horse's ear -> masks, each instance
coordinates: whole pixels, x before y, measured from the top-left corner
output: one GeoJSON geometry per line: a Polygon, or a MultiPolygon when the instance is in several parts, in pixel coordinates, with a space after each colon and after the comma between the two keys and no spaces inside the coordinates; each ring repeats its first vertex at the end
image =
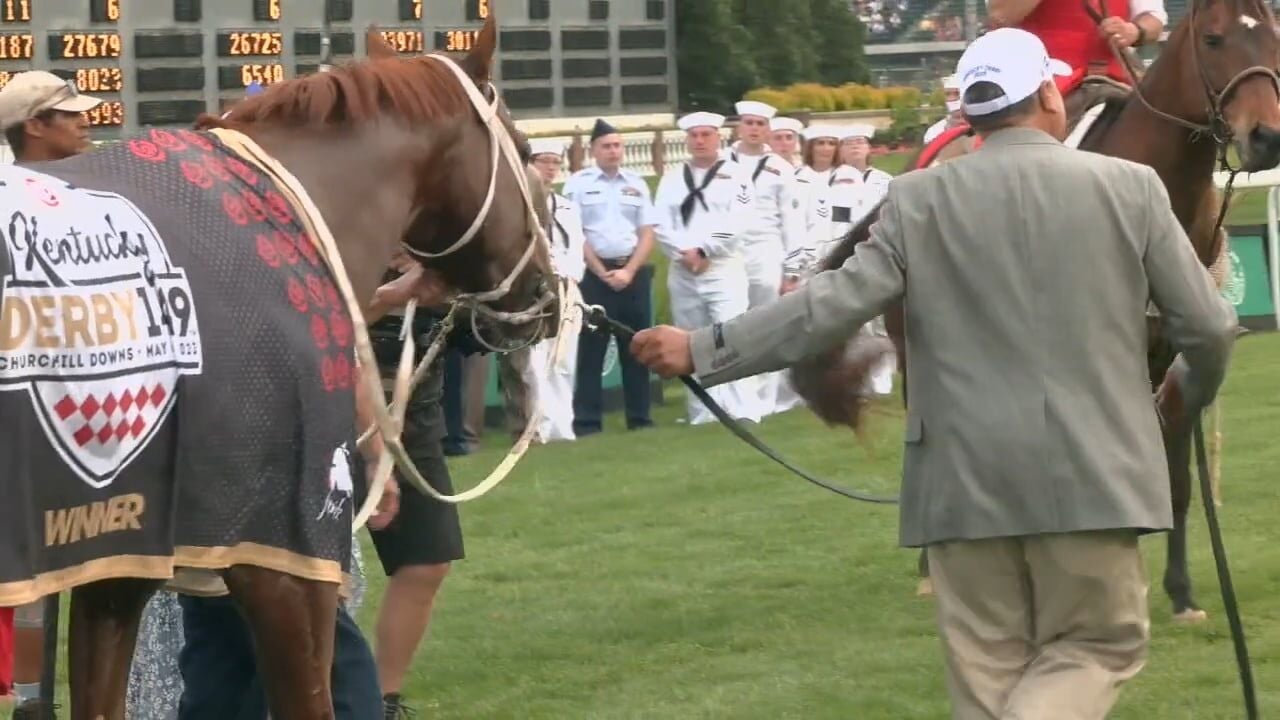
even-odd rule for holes
{"type": "Polygon", "coordinates": [[[479,85],[489,82],[492,76],[492,66],[497,43],[496,19],[492,9],[472,49],[463,60],[462,64],[472,79],[479,85]]]}
{"type": "Polygon", "coordinates": [[[396,51],[389,45],[376,24],[370,24],[366,33],[366,56],[372,59],[396,57],[396,51]]]}

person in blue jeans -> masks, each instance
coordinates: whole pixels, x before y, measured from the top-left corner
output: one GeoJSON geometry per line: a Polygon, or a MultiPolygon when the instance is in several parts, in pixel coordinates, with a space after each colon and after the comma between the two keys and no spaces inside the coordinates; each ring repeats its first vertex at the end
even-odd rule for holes
{"type": "MultiPolygon", "coordinates": [[[[185,642],[179,656],[179,664],[185,688],[178,709],[178,720],[266,720],[268,713],[267,699],[257,668],[257,661],[248,625],[230,596],[214,597],[180,596],[185,642]]],[[[331,683],[335,716],[339,720],[369,720],[382,717],[383,705],[374,658],[367,642],[346,608],[340,605],[338,609],[331,683]]]]}

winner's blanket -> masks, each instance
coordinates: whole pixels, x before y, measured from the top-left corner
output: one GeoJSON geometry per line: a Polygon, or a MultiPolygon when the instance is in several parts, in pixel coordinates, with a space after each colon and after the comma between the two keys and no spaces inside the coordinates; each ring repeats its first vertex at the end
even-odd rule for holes
{"type": "Polygon", "coordinates": [[[19,605],[61,589],[108,577],[171,578],[175,566],[212,569],[245,562],[327,582],[340,582],[349,559],[353,502],[349,458],[355,446],[352,324],[327,268],[279,189],[205,132],[152,130],[149,135],[58,162],[0,169],[0,568],[0,606],[19,605]]]}

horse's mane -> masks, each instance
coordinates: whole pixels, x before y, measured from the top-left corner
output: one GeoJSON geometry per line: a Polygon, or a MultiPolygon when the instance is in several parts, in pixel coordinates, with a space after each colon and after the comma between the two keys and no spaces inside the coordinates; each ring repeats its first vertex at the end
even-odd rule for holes
{"type": "Polygon", "coordinates": [[[471,105],[466,93],[451,70],[441,63],[425,58],[376,57],[334,68],[327,72],[318,72],[273,86],[257,96],[247,98],[233,106],[225,119],[204,114],[196,123],[197,130],[212,127],[232,127],[240,123],[261,122],[293,127],[313,125],[352,126],[374,120],[379,115],[392,115],[413,124],[470,111],[471,105]]]}

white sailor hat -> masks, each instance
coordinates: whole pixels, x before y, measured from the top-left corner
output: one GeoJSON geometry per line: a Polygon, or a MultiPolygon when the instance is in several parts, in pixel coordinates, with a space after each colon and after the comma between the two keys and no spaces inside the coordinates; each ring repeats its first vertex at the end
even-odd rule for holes
{"type": "Polygon", "coordinates": [[[565,149],[565,142],[552,138],[536,138],[529,141],[531,158],[544,154],[550,154],[558,156],[563,156],[565,149]]]}
{"type": "Polygon", "coordinates": [[[807,141],[811,141],[818,138],[829,138],[835,140],[839,140],[841,136],[841,131],[829,125],[816,125],[808,127],[804,131],[804,136],[807,141]]]}
{"type": "Polygon", "coordinates": [[[687,131],[693,128],[703,126],[708,126],[717,129],[723,128],[725,120],[724,116],[716,113],[706,112],[694,112],[681,117],[678,121],[678,127],[682,130],[687,131]]]}
{"type": "Polygon", "coordinates": [[[771,131],[791,131],[800,134],[803,130],[803,124],[796,118],[776,116],[772,119],[770,125],[771,131]]]}
{"type": "Polygon", "coordinates": [[[777,109],[763,102],[743,100],[735,103],[735,109],[739,116],[749,115],[762,117],[766,119],[772,119],[777,113],[777,109]]]}
{"type": "Polygon", "coordinates": [[[869,140],[875,133],[875,127],[868,124],[856,124],[840,128],[839,138],[841,141],[855,138],[865,138],[869,140]]]}

